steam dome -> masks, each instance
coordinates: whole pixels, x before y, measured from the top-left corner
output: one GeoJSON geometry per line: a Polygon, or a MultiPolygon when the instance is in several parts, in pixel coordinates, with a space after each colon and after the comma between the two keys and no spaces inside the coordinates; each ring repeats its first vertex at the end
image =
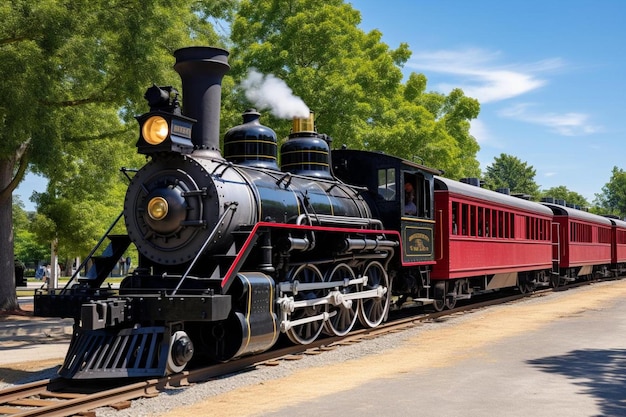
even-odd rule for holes
{"type": "Polygon", "coordinates": [[[259,121],[260,115],[255,109],[248,109],[243,114],[243,124],[234,127],[227,131],[224,137],[224,156],[226,160],[238,164],[257,167],[267,169],[279,170],[277,163],[277,140],[275,132],[271,129],[265,126],[261,125],[259,121]]]}

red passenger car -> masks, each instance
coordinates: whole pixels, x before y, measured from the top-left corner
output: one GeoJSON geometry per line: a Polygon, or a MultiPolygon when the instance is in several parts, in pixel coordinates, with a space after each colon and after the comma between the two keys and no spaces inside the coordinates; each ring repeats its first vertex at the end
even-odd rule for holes
{"type": "Polygon", "coordinates": [[[557,286],[564,282],[573,281],[579,278],[592,278],[596,275],[605,276],[609,274],[608,268],[612,260],[611,240],[612,226],[611,221],[607,218],[562,205],[549,203],[542,203],[554,213],[553,224],[554,247],[553,252],[555,268],[559,273],[553,275],[553,286],[557,286]]]}
{"type": "Polygon", "coordinates": [[[436,230],[436,261],[431,276],[434,283],[434,296],[437,309],[454,303],[455,299],[469,298],[472,294],[481,291],[518,286],[522,292],[531,290],[537,285],[549,285],[549,271],[552,267],[551,210],[540,204],[441,177],[436,177],[435,186],[436,230]]]}

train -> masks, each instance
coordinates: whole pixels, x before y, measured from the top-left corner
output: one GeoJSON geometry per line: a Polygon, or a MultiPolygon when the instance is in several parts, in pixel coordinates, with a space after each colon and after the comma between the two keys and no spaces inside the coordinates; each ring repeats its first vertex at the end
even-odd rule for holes
{"type": "Polygon", "coordinates": [[[187,367],[219,362],[267,351],[281,341],[305,345],[327,335],[343,337],[356,327],[377,328],[392,310],[427,305],[440,312],[478,294],[514,287],[525,293],[541,286],[559,286],[575,280],[620,275],[626,268],[626,221],[591,214],[557,201],[538,202],[482,188],[478,179],[450,180],[439,170],[381,152],[330,147],[331,138],[316,131],[314,116],[294,119],[292,131],[278,150],[277,133],[260,123],[260,113],[250,108],[243,113],[243,123],[228,130],[223,137],[223,153],[220,149],[221,81],[229,69],[227,50],[213,47],[188,47],[175,51],[175,68],[182,81],[182,108],[176,88],[152,85],[145,94],[150,110],[137,118],[140,132],[136,150],[148,159],[140,169],[122,169],[129,181],[122,212],[79,268],[89,272],[74,276],[64,288],[39,289],[34,296],[34,312],[37,316],[74,318],[73,335],[59,376],[71,379],[127,378],[161,376],[183,371],[187,367]],[[137,267],[114,288],[106,280],[132,244],[138,253],[137,267]],[[112,233],[121,221],[126,233],[112,233]]]}

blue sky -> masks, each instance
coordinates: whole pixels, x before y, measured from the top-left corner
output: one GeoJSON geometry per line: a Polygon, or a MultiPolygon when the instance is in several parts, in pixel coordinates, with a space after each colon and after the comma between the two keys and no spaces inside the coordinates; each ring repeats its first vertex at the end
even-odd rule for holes
{"type": "Polygon", "coordinates": [[[462,88],[466,95],[478,99],[481,104],[480,116],[472,124],[471,132],[481,146],[478,156],[483,172],[501,152],[514,156],[536,169],[535,181],[544,189],[562,185],[583,195],[590,203],[610,179],[613,166],[626,169],[626,104],[626,1],[618,0],[583,1],[579,0],[558,1],[448,0],[431,1],[411,0],[355,0],[350,2],[362,15],[361,28],[366,31],[377,29],[382,32],[384,42],[394,49],[402,42],[408,43],[413,55],[403,69],[405,73],[416,72],[426,74],[429,90],[447,93],[454,87],[462,88]]]}
{"type": "MultiPolygon", "coordinates": [[[[413,55],[404,68],[406,75],[413,71],[425,74],[428,79],[428,90],[448,93],[451,88],[462,88],[466,95],[479,99],[482,113],[472,124],[471,132],[481,146],[478,156],[483,172],[501,152],[515,156],[536,170],[535,181],[544,189],[562,185],[583,195],[590,203],[610,179],[612,167],[626,168],[626,142],[625,137],[626,105],[626,0],[568,1],[434,0],[355,0],[350,2],[362,15],[361,28],[366,31],[377,29],[383,33],[383,41],[394,49],[402,42],[408,43],[413,55]]],[[[43,191],[46,181],[29,175],[16,192],[29,210],[35,210],[29,199],[33,189],[43,191]]]]}
{"type": "Polygon", "coordinates": [[[44,192],[46,189],[47,181],[45,178],[29,173],[14,192],[14,202],[17,196],[24,204],[26,211],[36,211],[36,205],[29,200],[34,191],[40,192],[44,192]]]}

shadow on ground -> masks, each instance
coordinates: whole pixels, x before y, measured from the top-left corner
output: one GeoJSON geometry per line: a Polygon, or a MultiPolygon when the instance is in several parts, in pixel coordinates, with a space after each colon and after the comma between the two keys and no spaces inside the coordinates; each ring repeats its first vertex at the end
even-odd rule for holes
{"type": "Polygon", "coordinates": [[[15,369],[0,367],[0,382],[12,384],[24,384],[42,379],[55,378],[60,365],[56,365],[43,369],[34,371],[15,369]]]}
{"type": "Polygon", "coordinates": [[[626,416],[626,349],[611,349],[607,350],[586,349],[573,351],[564,355],[543,358],[528,361],[528,363],[546,372],[559,374],[571,379],[575,379],[574,384],[582,388],[582,392],[593,396],[597,399],[602,411],[601,416],[626,416]]]}

